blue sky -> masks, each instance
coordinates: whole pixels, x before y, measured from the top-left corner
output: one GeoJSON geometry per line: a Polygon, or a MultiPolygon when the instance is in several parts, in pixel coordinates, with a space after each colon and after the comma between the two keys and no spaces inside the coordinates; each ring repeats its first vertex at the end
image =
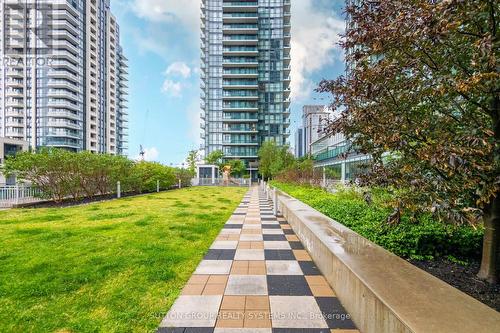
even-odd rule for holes
{"type": "MultiPolygon", "coordinates": [[[[183,162],[189,150],[196,149],[200,146],[200,110],[199,65],[200,61],[199,34],[200,0],[111,0],[113,11],[120,25],[122,45],[129,60],[129,85],[130,89],[129,104],[130,113],[129,134],[129,156],[137,159],[139,152],[139,145],[143,145],[146,151],[146,158],[168,164],[178,164],[183,162]]],[[[305,104],[324,104],[329,102],[329,96],[314,94],[314,89],[322,78],[333,78],[341,74],[344,68],[342,53],[336,44],[344,28],[342,13],[343,0],[292,0],[292,92],[293,96],[292,111],[292,134],[300,121],[301,108],[305,104]]],[[[289,139],[293,145],[293,136],[289,139]]]]}

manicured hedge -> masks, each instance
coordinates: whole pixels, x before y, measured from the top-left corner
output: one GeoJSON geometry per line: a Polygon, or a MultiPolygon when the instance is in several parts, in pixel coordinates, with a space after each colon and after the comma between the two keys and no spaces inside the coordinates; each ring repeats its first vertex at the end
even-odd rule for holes
{"type": "Polygon", "coordinates": [[[393,210],[386,205],[389,194],[380,190],[372,190],[373,202],[370,206],[363,199],[362,194],[353,189],[344,188],[333,194],[314,187],[273,182],[277,187],[370,240],[401,257],[413,259],[431,259],[444,256],[462,260],[467,260],[473,258],[479,258],[482,244],[483,232],[482,228],[476,229],[470,226],[458,226],[441,223],[429,215],[419,216],[417,221],[412,220],[409,216],[403,215],[400,223],[396,225],[389,225],[386,220],[393,210]]]}

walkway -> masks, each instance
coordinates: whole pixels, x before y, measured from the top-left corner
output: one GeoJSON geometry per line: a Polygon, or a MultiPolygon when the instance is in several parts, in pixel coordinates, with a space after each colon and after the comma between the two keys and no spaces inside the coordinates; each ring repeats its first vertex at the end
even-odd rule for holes
{"type": "Polygon", "coordinates": [[[165,333],[295,333],[351,333],[358,332],[330,287],[315,265],[288,223],[282,218],[273,216],[271,205],[257,188],[252,188],[244,198],[217,238],[161,324],[158,332],[165,333]]]}

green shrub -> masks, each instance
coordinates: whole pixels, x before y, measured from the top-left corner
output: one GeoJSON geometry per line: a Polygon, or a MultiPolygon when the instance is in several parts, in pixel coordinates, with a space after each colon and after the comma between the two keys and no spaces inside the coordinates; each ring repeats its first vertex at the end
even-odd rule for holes
{"type": "Polygon", "coordinates": [[[423,214],[418,217],[418,221],[414,221],[410,216],[403,215],[400,223],[396,225],[387,225],[387,218],[392,211],[386,203],[390,200],[391,195],[386,191],[379,189],[372,190],[373,204],[369,206],[363,199],[362,192],[351,188],[340,188],[334,195],[316,187],[293,185],[286,183],[272,182],[277,187],[351,229],[359,234],[399,256],[412,259],[430,259],[443,256],[451,256],[461,259],[477,258],[480,254],[482,243],[483,232],[481,228],[475,229],[470,226],[458,226],[442,223],[432,218],[431,214],[423,214]]]}
{"type": "Polygon", "coordinates": [[[146,192],[152,192],[157,190],[157,182],[160,181],[160,189],[168,189],[176,184],[175,169],[156,162],[150,162],[142,161],[134,164],[131,171],[129,178],[125,180],[125,189],[128,190],[141,193],[146,192]]]}
{"type": "Polygon", "coordinates": [[[95,154],[85,151],[76,153],[60,149],[48,149],[44,148],[35,153],[31,152],[23,152],[7,159],[2,169],[6,175],[16,175],[18,179],[29,183],[41,190],[44,196],[58,202],[68,198],[77,200],[86,197],[115,193],[118,181],[122,182],[122,192],[151,192],[156,191],[159,180],[161,190],[169,189],[176,185],[180,179],[183,187],[189,186],[192,174],[189,170],[169,167],[155,162],[135,162],[124,157],[107,154],[95,154]]]}

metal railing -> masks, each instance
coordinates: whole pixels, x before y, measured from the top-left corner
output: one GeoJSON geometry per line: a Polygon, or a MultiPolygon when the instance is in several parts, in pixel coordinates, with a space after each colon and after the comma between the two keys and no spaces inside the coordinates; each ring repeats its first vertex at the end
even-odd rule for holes
{"type": "Polygon", "coordinates": [[[230,178],[226,184],[222,178],[214,178],[216,179],[208,178],[194,178],[191,182],[192,186],[233,186],[242,187],[247,186],[247,187],[251,185],[251,183],[250,179],[240,178],[230,178]]]}
{"type": "Polygon", "coordinates": [[[21,204],[26,204],[38,202],[43,200],[42,196],[42,192],[38,189],[34,187],[22,185],[16,186],[6,186],[0,187],[0,208],[9,208],[21,204]]]}

